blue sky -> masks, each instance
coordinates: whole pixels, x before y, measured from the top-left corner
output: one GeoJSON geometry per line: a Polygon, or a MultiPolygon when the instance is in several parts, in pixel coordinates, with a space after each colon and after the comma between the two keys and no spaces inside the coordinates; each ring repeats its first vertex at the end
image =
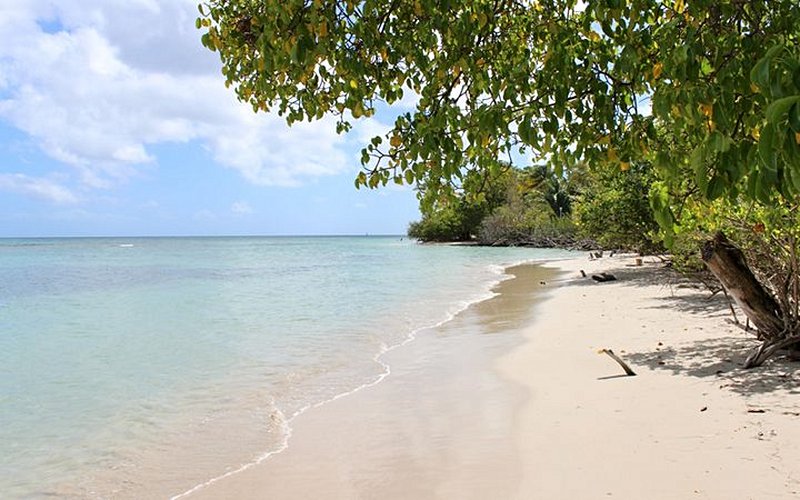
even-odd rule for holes
{"type": "Polygon", "coordinates": [[[4,0],[0,5],[0,30],[5,36],[0,48],[0,237],[48,236],[286,234],[400,234],[419,215],[413,190],[391,186],[375,191],[354,189],[353,180],[359,168],[359,150],[369,137],[387,130],[393,118],[385,113],[359,122],[350,134],[337,136],[332,118],[288,128],[280,117],[253,113],[249,107],[237,102],[232,91],[224,88],[217,57],[202,47],[194,25],[198,0],[4,0]]]}

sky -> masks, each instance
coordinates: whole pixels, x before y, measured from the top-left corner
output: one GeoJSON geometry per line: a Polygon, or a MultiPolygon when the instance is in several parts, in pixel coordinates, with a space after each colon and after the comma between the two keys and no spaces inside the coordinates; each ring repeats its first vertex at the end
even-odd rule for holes
{"type": "Polygon", "coordinates": [[[404,234],[409,222],[419,218],[415,193],[408,187],[389,186],[376,190],[356,190],[352,183],[360,168],[360,151],[371,136],[388,129],[394,118],[386,112],[358,121],[350,134],[336,135],[333,117],[288,127],[281,116],[252,112],[252,107],[238,102],[232,89],[225,89],[218,56],[201,46],[195,24],[198,0],[1,0],[0,11],[0,151],[0,237],[71,236],[369,234],[404,234]]]}

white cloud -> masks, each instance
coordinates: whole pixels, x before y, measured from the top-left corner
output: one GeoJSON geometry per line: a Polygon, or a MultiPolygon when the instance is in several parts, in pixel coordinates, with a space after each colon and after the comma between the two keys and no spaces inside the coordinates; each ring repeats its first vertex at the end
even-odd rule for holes
{"type": "Polygon", "coordinates": [[[22,174],[0,174],[0,190],[4,190],[47,200],[54,203],[61,204],[70,204],[78,202],[79,198],[67,188],[49,179],[33,177],[22,174]]]}
{"type": "Polygon", "coordinates": [[[216,55],[202,48],[194,23],[197,0],[62,0],[57,3],[43,0],[4,0],[0,8],[0,32],[4,33],[4,43],[0,45],[0,118],[25,133],[49,156],[72,167],[83,184],[92,188],[109,187],[135,176],[142,165],[158,163],[152,146],[195,141],[206,146],[219,164],[236,170],[250,182],[263,185],[295,185],[309,179],[344,171],[352,162],[343,151],[344,138],[337,135],[331,119],[287,128],[282,118],[253,113],[249,106],[237,102],[231,90],[224,88],[216,55]]]}
{"type": "Polygon", "coordinates": [[[247,202],[241,201],[237,201],[232,204],[230,209],[232,213],[238,215],[242,215],[251,214],[254,212],[251,206],[247,202]]]}
{"type": "Polygon", "coordinates": [[[353,132],[358,141],[362,144],[367,144],[373,138],[379,136],[384,138],[384,147],[386,144],[386,136],[393,128],[393,124],[387,124],[382,122],[376,118],[367,118],[354,123],[353,132]]]}

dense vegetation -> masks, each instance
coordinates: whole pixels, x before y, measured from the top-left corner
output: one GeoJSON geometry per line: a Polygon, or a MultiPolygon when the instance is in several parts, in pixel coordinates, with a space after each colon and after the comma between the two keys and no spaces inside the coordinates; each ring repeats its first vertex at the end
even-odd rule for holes
{"type": "MultiPolygon", "coordinates": [[[[509,167],[491,184],[492,190],[488,197],[477,197],[472,182],[454,196],[440,198],[431,203],[422,202],[422,220],[411,224],[407,234],[422,241],[472,241],[486,245],[519,245],[592,249],[607,248],[646,253],[663,252],[656,223],[646,195],[655,179],[651,168],[645,164],[639,164],[625,171],[616,170],[593,172],[583,169],[573,169],[570,176],[557,176],[545,166],[517,169],[509,167]]],[[[431,196],[428,191],[421,196],[431,196]]]]}
{"type": "Polygon", "coordinates": [[[410,91],[419,96],[414,111],[399,114],[390,133],[373,139],[363,150],[364,169],[355,181],[358,186],[378,187],[391,181],[417,185],[425,214],[443,213],[442,227],[457,226],[461,238],[473,235],[469,226],[477,217],[494,228],[532,227],[529,218],[553,219],[529,191],[511,190],[487,217],[490,202],[464,186],[471,179],[498,179],[509,163],[531,156],[549,166],[555,179],[569,179],[575,170],[589,169],[590,185],[570,199],[571,221],[579,230],[596,231],[607,219],[593,215],[593,211],[619,215],[620,237],[601,231],[596,238],[619,238],[639,229],[626,225],[640,210],[645,195],[659,227],[657,238],[673,249],[703,246],[703,261],[753,321],[765,343],[748,364],[757,365],[780,348],[797,344],[800,337],[800,277],[797,208],[800,203],[800,4],[795,0],[587,0],[367,0],[359,3],[348,0],[209,0],[202,5],[198,26],[204,29],[203,44],[220,54],[227,83],[257,111],[275,109],[291,122],[334,114],[340,131],[349,130],[351,120],[373,116],[378,105],[395,103],[410,91]],[[745,250],[756,276],[738,254],[737,246],[745,250]],[[640,186],[640,197],[627,196],[640,186]],[[475,209],[460,221],[457,214],[475,209]]]}
{"type": "MultiPolygon", "coordinates": [[[[565,182],[559,182],[545,167],[518,169],[507,166],[493,177],[483,177],[488,181],[483,183],[467,182],[455,196],[438,196],[434,202],[428,203],[425,197],[438,195],[435,190],[427,191],[422,187],[422,221],[410,224],[409,235],[424,241],[477,241],[484,244],[517,245],[534,243],[534,233],[546,232],[553,227],[557,219],[569,220],[572,198],[562,187],[565,182]],[[462,224],[449,226],[451,231],[443,231],[442,220],[458,220],[462,224]],[[431,232],[431,228],[439,229],[431,232]]],[[[469,178],[477,178],[477,173],[471,173],[469,178]]],[[[537,246],[548,246],[544,240],[537,246]]],[[[566,228],[571,224],[562,225],[566,228]]]]}

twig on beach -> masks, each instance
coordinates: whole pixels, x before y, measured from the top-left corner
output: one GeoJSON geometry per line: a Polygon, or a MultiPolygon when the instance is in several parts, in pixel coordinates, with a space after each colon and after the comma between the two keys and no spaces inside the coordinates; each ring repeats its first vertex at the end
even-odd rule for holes
{"type": "Polygon", "coordinates": [[[629,366],[626,362],[625,362],[610,349],[602,349],[597,352],[601,354],[605,353],[613,359],[622,367],[625,372],[627,376],[635,376],[636,374],[629,366]]]}

